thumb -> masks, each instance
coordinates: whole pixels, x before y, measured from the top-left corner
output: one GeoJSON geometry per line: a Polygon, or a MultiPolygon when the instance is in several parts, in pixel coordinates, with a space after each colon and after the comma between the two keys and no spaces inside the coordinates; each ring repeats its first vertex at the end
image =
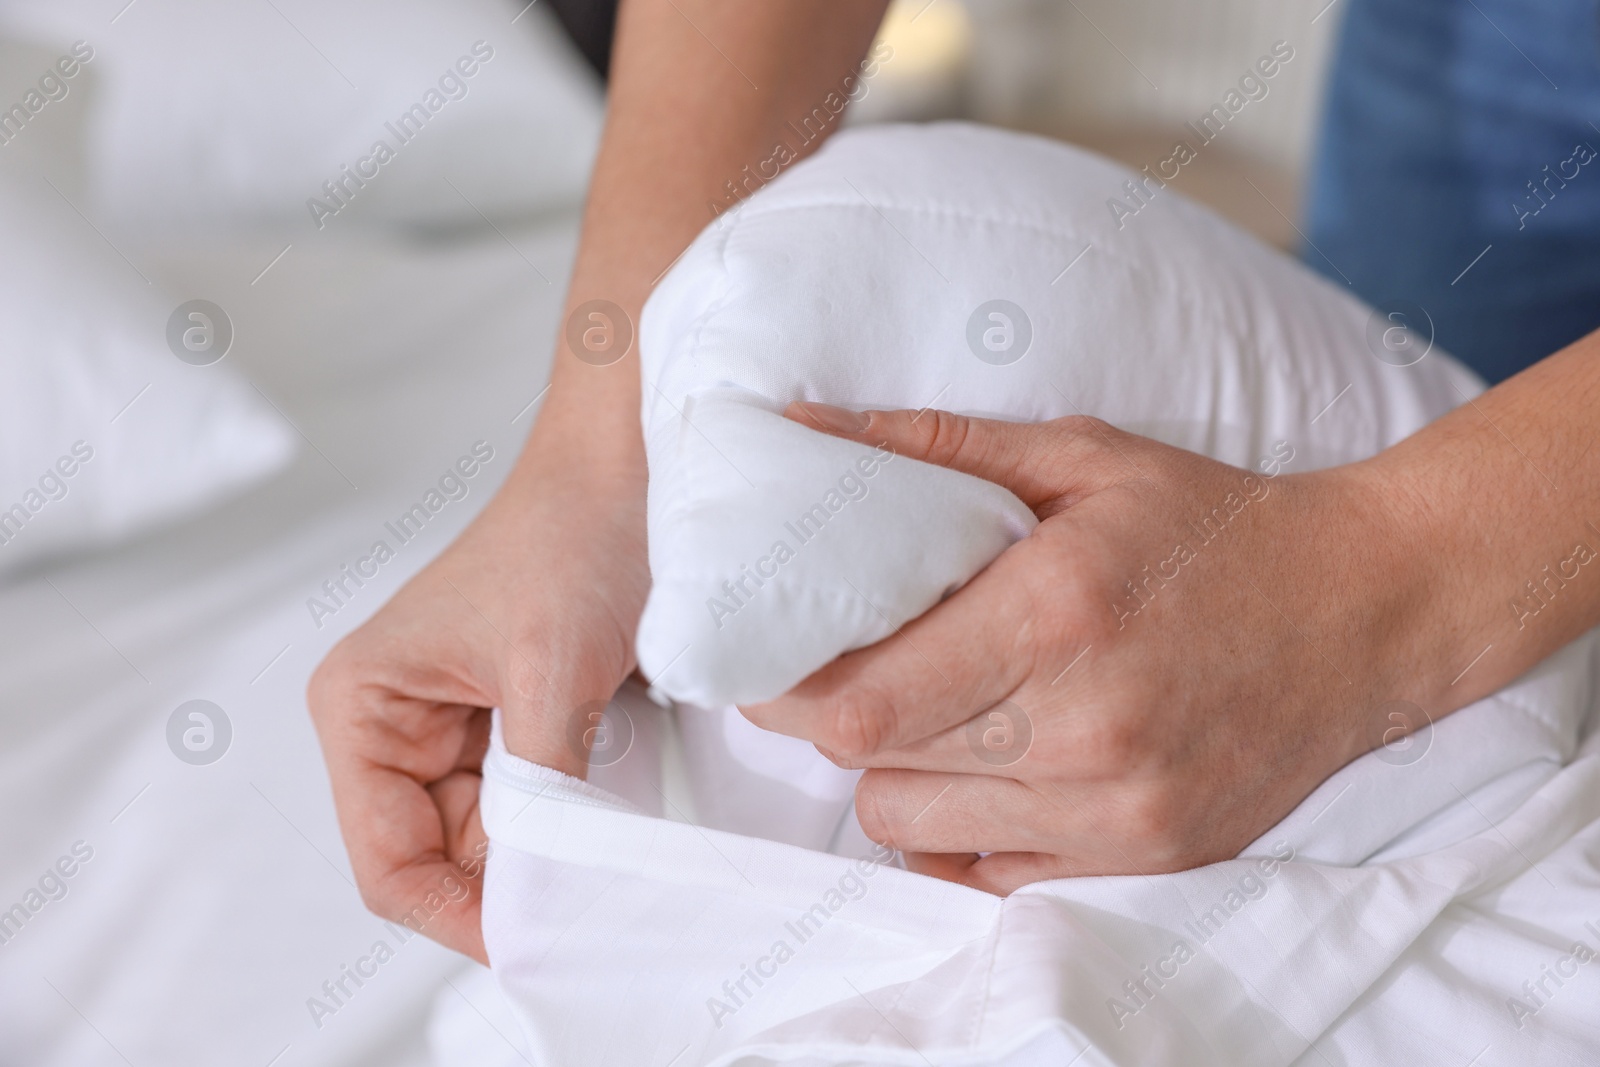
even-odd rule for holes
{"type": "Polygon", "coordinates": [[[1011,422],[965,416],[937,409],[855,411],[813,402],[795,402],[787,406],[785,417],[823,432],[868,444],[887,446],[893,453],[977,476],[1009,489],[1032,509],[1068,497],[1068,502],[1102,489],[1135,471],[1122,452],[1130,436],[1095,418],[1073,416],[1042,423],[1011,422]]]}

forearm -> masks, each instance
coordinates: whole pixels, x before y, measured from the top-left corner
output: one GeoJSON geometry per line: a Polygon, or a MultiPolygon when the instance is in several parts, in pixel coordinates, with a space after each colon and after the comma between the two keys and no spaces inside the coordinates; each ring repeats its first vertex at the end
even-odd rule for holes
{"type": "Polygon", "coordinates": [[[820,109],[832,118],[823,131],[830,134],[839,120],[824,102],[848,95],[887,2],[880,0],[625,0],[620,13],[606,125],[586,205],[581,242],[563,319],[584,302],[603,299],[620,307],[631,323],[635,344],[625,357],[605,367],[581,360],[560,337],[549,391],[528,453],[565,454],[577,442],[588,460],[643,480],[643,456],[639,433],[638,325],[641,308],[657,280],[719,209],[729,209],[750,192],[749,174],[769,181],[776,169],[774,154],[786,165],[815,149],[824,137],[803,138],[801,120],[820,109]]]}
{"type": "Polygon", "coordinates": [[[1600,622],[1600,451],[1600,335],[1597,331],[1461,407],[1378,457],[1371,465],[1400,502],[1402,545],[1395,546],[1426,591],[1427,606],[1416,642],[1416,698],[1432,712],[1445,713],[1495,692],[1600,622]]]}

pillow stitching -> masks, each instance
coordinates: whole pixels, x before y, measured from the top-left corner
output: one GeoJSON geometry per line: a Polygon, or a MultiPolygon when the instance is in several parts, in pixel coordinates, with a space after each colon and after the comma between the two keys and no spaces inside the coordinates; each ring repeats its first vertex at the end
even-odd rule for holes
{"type": "MultiPolygon", "coordinates": [[[[666,367],[685,358],[693,359],[705,331],[712,318],[730,302],[732,292],[731,275],[727,265],[727,246],[742,219],[736,217],[717,243],[719,266],[716,282],[717,289],[697,315],[693,329],[679,346],[675,346],[674,355],[664,362],[650,385],[665,399],[666,395],[655,382],[665,376],[666,367]]],[[[687,504],[704,499],[703,494],[695,494],[687,504]]],[[[689,423],[687,412],[680,411],[680,418],[689,423]]],[[[682,398],[686,404],[694,394],[686,394],[682,398]]],[[[678,501],[679,511],[686,502],[678,501]]],[[[733,461],[723,458],[731,465],[733,461]]]]}
{"type": "MultiPolygon", "coordinates": [[[[1016,216],[974,213],[966,209],[944,205],[937,206],[902,204],[866,205],[840,200],[812,200],[764,207],[754,214],[770,216],[821,208],[843,208],[859,211],[863,209],[875,211],[891,210],[934,217],[1029,230],[1045,236],[1089,240],[1081,231],[1059,229],[1050,224],[1041,223],[1016,216]]],[[[751,214],[751,209],[747,208],[740,215],[751,214]]]]}

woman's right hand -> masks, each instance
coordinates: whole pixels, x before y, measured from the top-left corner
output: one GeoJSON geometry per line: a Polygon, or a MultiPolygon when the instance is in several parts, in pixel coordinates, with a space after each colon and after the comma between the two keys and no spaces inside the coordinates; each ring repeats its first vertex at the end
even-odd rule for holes
{"type": "Polygon", "coordinates": [[[362,899],[371,910],[486,963],[480,920],[482,862],[488,847],[476,806],[491,707],[501,707],[507,748],[520,756],[582,778],[588,765],[574,717],[587,702],[607,700],[633,668],[633,637],[649,585],[645,548],[643,467],[583,456],[543,419],[507,484],[457,541],[329,653],[312,678],[307,699],[325,754],[342,831],[362,899]]]}
{"type": "MultiPolygon", "coordinates": [[[[639,430],[640,388],[637,357],[625,349],[613,363],[568,348],[558,350],[551,388],[526,450],[506,486],[458,541],[332,651],[312,679],[309,696],[358,886],[372,911],[400,920],[429,901],[453,901],[426,920],[432,938],[483,961],[478,882],[486,842],[477,814],[477,790],[488,734],[488,707],[503,708],[506,746],[519,756],[580,776],[586,771],[581,728],[571,729],[573,715],[592,701],[606,701],[634,667],[633,639],[649,584],[645,545],[645,462],[639,430]]],[[[840,100],[856,95],[879,61],[863,61],[887,0],[629,0],[621,6],[609,81],[606,128],[594,167],[567,311],[604,299],[635,324],[652,287],[711,218],[749,196],[751,168],[784,144],[788,163],[810,154],[837,125],[840,100]]]]}

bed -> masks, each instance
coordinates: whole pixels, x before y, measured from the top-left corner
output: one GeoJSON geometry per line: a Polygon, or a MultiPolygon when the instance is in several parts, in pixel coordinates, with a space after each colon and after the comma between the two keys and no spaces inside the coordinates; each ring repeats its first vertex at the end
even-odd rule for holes
{"type": "MultiPolygon", "coordinates": [[[[428,1064],[424,1032],[434,998],[469,992],[463,959],[418,938],[330,1016],[315,1020],[306,1003],[387,934],[354,892],[303,693],[308,674],[329,647],[446,544],[488,498],[520,446],[544,382],[576,220],[568,213],[536,226],[435,244],[375,237],[299,245],[252,285],[277,248],[246,242],[235,248],[173,248],[142,265],[175,292],[203,291],[230,310],[239,336],[230,357],[304,437],[290,469],[219,509],[101,554],[69,560],[20,577],[0,591],[0,790],[7,813],[1,884],[8,908],[80,840],[92,853],[50,902],[0,948],[0,1064],[31,1065],[256,1063],[261,1064],[428,1064]],[[316,626],[305,602],[478,440],[495,450],[467,497],[442,513],[339,613],[316,626]],[[167,721],[181,703],[202,698],[223,708],[233,732],[224,756],[207,766],[180,762],[167,743],[167,721]]],[[[470,1011],[492,1048],[501,1039],[470,1011]]]]}
{"type": "MultiPolygon", "coordinates": [[[[99,551],[44,560],[0,583],[0,805],[7,814],[0,860],[0,1067],[209,1064],[446,1067],[540,1062],[489,972],[366,912],[352,883],[303,689],[318,660],[468,523],[509,469],[541,399],[578,223],[572,203],[517,222],[450,203],[448,227],[358,226],[348,215],[307,230],[295,196],[296,236],[248,232],[221,239],[171,224],[124,255],[156,288],[226,307],[236,333],[227,360],[298,444],[290,467],[215,507],[99,551]],[[480,474],[364,584],[335,598],[326,589],[462,455],[487,453],[480,474]]],[[[1395,788],[1371,765],[1328,781],[1281,827],[1305,862],[1290,892],[1227,909],[1226,967],[1161,998],[1126,992],[1107,976],[1169,966],[1170,931],[1147,918],[1178,901],[1203,911],[1239,885],[1240,872],[1216,867],[1160,879],[1098,879],[1018,897],[1011,911],[1033,915],[1003,948],[1026,976],[1029,950],[1046,944],[1057,983],[1009,1006],[1060,1022],[1028,1031],[1013,1063],[1203,1062],[1248,1045],[1228,1062],[1347,1064],[1410,1061],[1456,1065],[1594,1063],[1600,1022],[1600,777],[1595,642],[1589,637],[1517,696],[1462,712],[1427,743],[1459,773],[1429,780],[1435,815],[1418,825],[1393,822],[1395,788]],[[1412,881],[1384,881],[1361,863],[1457,850],[1412,881]],[[1299,943],[1267,935],[1295,927],[1297,906],[1323,907],[1299,943]],[[1226,1012],[1252,1038],[1197,1041],[1226,1012]],[[1212,980],[1223,973],[1273,975],[1261,989],[1212,980]],[[1125,1028],[1146,1045],[1118,1045],[1125,1028]]],[[[706,832],[663,822],[660,833],[686,842],[680,863],[716,834],[813,840],[824,824],[775,829],[739,799],[736,760],[674,758],[680,731],[703,757],[740,728],[657,714],[633,693],[642,746],[660,741],[656,781],[606,784],[652,814],[702,818],[706,832]]],[[[849,1005],[828,1019],[859,1037],[860,1062],[925,1062],[889,1015],[914,1007],[929,1042],[947,1039],[939,1002],[914,998],[849,1005]]],[[[606,865],[578,840],[533,837],[516,843],[537,864],[569,864],[576,884],[606,865]]],[[[571,967],[553,978],[571,989],[638,965],[629,944],[600,959],[577,940],[571,967]]],[[[773,1038],[770,1049],[804,1047],[805,1019],[773,1038]]],[[[633,1033],[601,1002],[619,1057],[633,1033]]],[[[294,77],[336,81],[309,50],[294,77]]],[[[847,807],[851,781],[832,777],[816,789],[847,807]]],[[[958,960],[942,973],[954,991],[978,971],[958,960]]],[[[560,999],[520,1005],[537,1023],[560,999]]],[[[301,48],[269,11],[264,25],[301,48]]]]}

